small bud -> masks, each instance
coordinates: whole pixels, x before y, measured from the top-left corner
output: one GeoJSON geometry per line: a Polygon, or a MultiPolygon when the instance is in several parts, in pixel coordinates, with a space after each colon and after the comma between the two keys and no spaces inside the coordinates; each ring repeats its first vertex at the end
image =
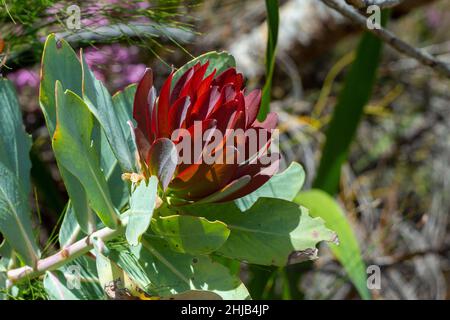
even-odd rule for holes
{"type": "Polygon", "coordinates": [[[139,184],[140,182],[141,181],[145,179],[144,175],[136,173],[123,173],[121,177],[123,181],[131,181],[132,183],[139,184]]]}

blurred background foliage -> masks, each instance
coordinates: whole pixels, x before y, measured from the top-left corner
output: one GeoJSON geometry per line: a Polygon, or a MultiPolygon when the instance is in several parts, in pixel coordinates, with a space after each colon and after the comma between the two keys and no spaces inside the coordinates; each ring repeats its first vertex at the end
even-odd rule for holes
{"type": "MultiPolygon", "coordinates": [[[[52,32],[64,37],[76,48],[84,48],[87,60],[97,76],[114,92],[140,79],[147,65],[153,68],[158,88],[173,66],[180,66],[193,57],[210,50],[228,50],[235,56],[239,70],[247,77],[247,87],[269,88],[265,75],[270,73],[273,56],[273,79],[271,83],[271,109],[279,114],[284,166],[295,160],[303,165],[307,173],[305,189],[320,188],[335,196],[350,226],[349,232],[359,245],[365,266],[375,264],[381,267],[381,289],[369,292],[374,299],[445,299],[450,297],[449,264],[450,158],[449,80],[386,47],[377,39],[362,32],[347,20],[317,0],[279,0],[279,21],[272,16],[279,25],[276,50],[267,50],[268,33],[273,42],[274,36],[267,28],[267,7],[276,10],[271,0],[229,0],[117,1],[111,0],[89,1],[1,0],[0,5],[1,61],[7,59],[0,72],[14,83],[18,91],[26,129],[33,137],[32,152],[33,210],[41,244],[50,252],[57,249],[55,236],[67,196],[56,166],[43,116],[38,106],[39,62],[45,36],[52,32]],[[67,29],[68,7],[76,3],[81,9],[81,30],[67,29]]],[[[347,268],[334,258],[341,257],[324,244],[317,260],[280,269],[246,265],[236,266],[255,298],[296,299],[356,299],[365,294],[350,282],[349,265],[357,264],[358,258],[346,255],[347,268]]],[[[403,4],[393,9],[387,27],[413,46],[423,48],[445,61],[450,62],[450,3],[446,1],[405,0],[403,4]]],[[[23,284],[21,298],[45,298],[41,285],[33,282],[23,284]]],[[[300,194],[298,202],[308,200],[300,194]]]]}

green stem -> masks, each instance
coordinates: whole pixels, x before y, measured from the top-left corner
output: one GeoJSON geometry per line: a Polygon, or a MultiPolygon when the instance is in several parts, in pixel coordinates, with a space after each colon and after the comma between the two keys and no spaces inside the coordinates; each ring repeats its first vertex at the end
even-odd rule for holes
{"type": "Polygon", "coordinates": [[[105,242],[124,234],[126,225],[124,223],[116,229],[104,228],[97,231],[70,245],[63,248],[55,254],[38,261],[36,268],[26,266],[10,270],[7,272],[8,282],[7,287],[10,287],[14,284],[26,279],[30,279],[38,277],[48,271],[54,270],[71,261],[87,253],[93,249],[93,239],[99,239],[105,242]]]}

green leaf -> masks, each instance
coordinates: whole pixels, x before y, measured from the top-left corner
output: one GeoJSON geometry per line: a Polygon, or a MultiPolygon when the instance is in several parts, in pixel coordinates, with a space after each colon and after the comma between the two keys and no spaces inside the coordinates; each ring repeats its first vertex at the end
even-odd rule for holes
{"type": "Polygon", "coordinates": [[[246,196],[234,201],[236,205],[241,211],[245,211],[251,208],[251,207],[258,199],[262,197],[283,199],[289,201],[293,200],[303,186],[305,178],[305,173],[301,165],[293,161],[290,166],[283,172],[275,175],[266,183],[258,189],[246,196]]]}
{"type": "Polygon", "coordinates": [[[147,274],[143,267],[138,260],[138,259],[130,250],[130,248],[123,244],[118,244],[111,242],[107,243],[108,251],[107,257],[116,264],[129,275],[140,288],[145,291],[151,282],[147,275],[147,274]]]}
{"type": "Polygon", "coordinates": [[[9,292],[7,282],[8,279],[7,274],[7,270],[13,268],[15,263],[15,255],[13,250],[11,246],[7,242],[5,238],[0,245],[0,301],[8,299],[9,292]]]}
{"type": "Polygon", "coordinates": [[[134,98],[137,86],[133,84],[128,86],[124,89],[114,94],[112,98],[115,110],[116,110],[116,114],[120,123],[127,123],[127,121],[133,120],[132,112],[133,110],[134,98]]]}
{"type": "Polygon", "coordinates": [[[70,199],[71,199],[72,206],[75,213],[76,218],[82,230],[86,233],[90,233],[94,231],[95,225],[91,222],[95,221],[95,214],[89,206],[88,198],[85,190],[83,186],[79,180],[67,169],[64,166],[58,159],[55,155],[58,165],[59,169],[70,199]]]}
{"type": "Polygon", "coordinates": [[[75,212],[72,206],[70,200],[66,207],[63,220],[59,232],[59,240],[60,248],[71,244],[79,240],[86,235],[82,230],[79,224],[75,215],[75,212]]]}
{"type": "Polygon", "coordinates": [[[213,292],[208,291],[190,290],[182,293],[169,296],[165,298],[160,299],[162,300],[222,300],[221,296],[213,292]]]}
{"type": "Polygon", "coordinates": [[[66,264],[66,265],[55,271],[47,271],[44,278],[44,287],[46,292],[51,300],[99,300],[104,298],[104,292],[100,284],[97,273],[95,260],[87,257],[80,257],[75,260],[66,264]]]}
{"type": "MultiPolygon", "coordinates": [[[[322,151],[322,155],[318,171],[312,187],[324,190],[329,194],[334,195],[338,190],[342,165],[347,159],[351,143],[361,120],[365,107],[371,96],[376,79],[376,72],[378,68],[382,51],[383,42],[380,39],[368,32],[363,35],[358,47],[356,57],[345,80],[344,87],[340,93],[330,122],[326,132],[326,141],[322,151]]],[[[383,13],[383,25],[386,21],[387,15],[383,13]]]]}
{"type": "Polygon", "coordinates": [[[279,22],[279,7],[278,0],[266,0],[267,21],[268,27],[268,39],[266,51],[266,82],[263,89],[261,105],[260,110],[258,114],[258,120],[263,121],[266,117],[270,110],[271,91],[272,85],[272,80],[275,64],[276,52],[276,48],[278,36],[279,22]]]}
{"type": "Polygon", "coordinates": [[[131,195],[130,204],[130,210],[128,223],[126,227],[126,237],[128,242],[132,245],[138,245],[140,237],[149,227],[156,203],[157,195],[157,190],[158,180],[155,176],[151,176],[147,185],[145,181],[143,181],[139,184],[131,195]]]}
{"type": "Polygon", "coordinates": [[[52,136],[56,127],[56,114],[55,85],[56,81],[60,81],[64,89],[68,89],[80,96],[82,95],[82,71],[80,63],[74,51],[65,40],[57,40],[55,35],[53,34],[48,36],[44,46],[41,69],[41,77],[39,97],[40,104],[44,114],[50,135],[52,136]]]}
{"type": "Polygon", "coordinates": [[[207,75],[211,73],[216,68],[216,76],[220,74],[230,67],[235,67],[236,63],[233,56],[226,52],[220,52],[212,51],[201,55],[190,61],[181,67],[175,72],[173,76],[172,85],[174,86],[179,78],[191,67],[198,63],[204,64],[207,61],[209,61],[209,65],[207,70],[205,74],[207,75]]]}
{"type": "Polygon", "coordinates": [[[93,73],[89,68],[83,56],[82,55],[83,83],[83,98],[92,113],[98,121],[103,129],[113,151],[123,170],[130,172],[136,172],[135,159],[135,152],[133,149],[133,145],[129,145],[127,137],[130,131],[127,122],[120,122],[116,112],[112,98],[104,85],[100,81],[96,79],[93,73]]]}
{"type": "MultiPolygon", "coordinates": [[[[153,220],[151,226],[156,235],[167,241],[171,249],[177,252],[193,254],[207,254],[215,251],[223,245],[229,236],[230,231],[225,224],[219,221],[210,222],[206,218],[181,215],[173,215],[171,216],[159,217],[153,220]]],[[[151,233],[147,236],[151,237],[151,233]]]]}
{"type": "Polygon", "coordinates": [[[11,265],[15,264],[14,263],[14,252],[12,247],[7,243],[6,239],[3,239],[3,241],[0,245],[0,272],[5,272],[10,269],[11,265]]]}
{"type": "MultiPolygon", "coordinates": [[[[55,35],[52,34],[47,37],[42,58],[40,87],[39,98],[40,106],[43,112],[50,135],[53,136],[56,126],[56,110],[55,87],[56,81],[59,81],[64,89],[68,89],[80,96],[82,95],[82,72],[81,65],[75,52],[65,40],[57,40],[55,35]]],[[[83,231],[87,233],[92,232],[94,226],[89,223],[95,215],[89,207],[86,193],[80,181],[74,176],[59,162],[58,167],[70,198],[79,224],[83,231]]]]}
{"type": "Polygon", "coordinates": [[[0,81],[0,108],[2,111],[2,117],[0,117],[0,230],[10,244],[27,264],[34,266],[40,256],[39,249],[33,236],[33,230],[31,224],[31,212],[28,200],[30,192],[30,167],[29,152],[31,145],[31,139],[23,128],[22,119],[19,106],[15,92],[9,81],[2,79],[0,81]]]}
{"type": "Polygon", "coordinates": [[[115,207],[120,209],[125,206],[129,199],[129,187],[127,182],[122,179],[122,170],[112,150],[104,132],[100,127],[97,121],[95,121],[94,125],[92,138],[95,150],[97,153],[100,160],[100,167],[107,181],[113,203],[115,207]]]}
{"type": "Polygon", "coordinates": [[[96,151],[91,147],[91,136],[94,123],[92,115],[82,99],[69,90],[63,93],[61,85],[57,83],[56,95],[57,97],[57,126],[53,138],[53,147],[57,161],[70,171],[72,175],[76,176],[82,184],[87,195],[90,205],[94,210],[105,225],[112,228],[116,228],[118,217],[118,213],[112,202],[105,177],[100,168],[99,161],[96,151]]]}
{"type": "Polygon", "coordinates": [[[149,238],[144,234],[141,245],[135,247],[131,247],[131,252],[124,250],[117,251],[112,249],[109,257],[114,261],[128,274],[137,282],[136,278],[147,279],[148,283],[140,283],[148,294],[166,297],[176,294],[192,290],[205,290],[214,292],[224,299],[245,299],[249,298],[248,291],[237,276],[232,276],[227,268],[220,264],[212,261],[210,257],[199,255],[180,254],[168,249],[168,244],[161,240],[153,238],[149,238]]]}
{"type": "Polygon", "coordinates": [[[30,151],[30,158],[32,166],[31,169],[31,177],[40,203],[48,209],[52,215],[57,216],[63,211],[65,203],[59,189],[59,183],[53,179],[50,165],[41,159],[41,147],[44,141],[44,137],[36,140],[33,144],[30,151]]]}
{"type": "Polygon", "coordinates": [[[8,296],[7,294],[8,292],[6,288],[7,286],[7,277],[6,272],[4,272],[0,271],[0,301],[7,300],[8,296]]]}
{"type": "Polygon", "coordinates": [[[330,248],[335,256],[343,266],[349,277],[352,281],[363,299],[370,299],[371,297],[366,284],[367,280],[366,267],[361,255],[359,245],[350,225],[341,209],[334,199],[324,192],[319,190],[309,190],[311,191],[302,192],[296,197],[295,201],[309,209],[312,217],[319,217],[325,220],[327,227],[333,229],[337,234],[339,239],[340,245],[333,244],[329,244],[330,248]]]}
{"type": "Polygon", "coordinates": [[[231,232],[225,244],[217,250],[217,253],[233,259],[244,260],[250,263],[265,265],[285,266],[294,257],[304,255],[304,259],[315,258],[316,244],[321,241],[335,241],[335,235],[332,231],[326,228],[321,218],[312,218],[308,215],[308,211],[294,203],[280,199],[266,198],[260,198],[251,208],[243,212],[232,202],[222,204],[204,205],[180,208],[189,214],[200,215],[208,219],[216,219],[225,223],[231,232]]]}

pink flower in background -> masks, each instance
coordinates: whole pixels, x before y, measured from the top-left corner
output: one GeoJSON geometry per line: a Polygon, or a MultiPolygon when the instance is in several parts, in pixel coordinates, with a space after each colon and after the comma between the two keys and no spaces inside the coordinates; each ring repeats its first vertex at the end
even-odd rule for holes
{"type": "Polygon", "coordinates": [[[125,72],[126,76],[126,82],[131,83],[139,82],[144,74],[146,69],[146,65],[144,64],[137,64],[133,65],[130,65],[126,66],[125,72]]]}
{"type": "Polygon", "coordinates": [[[107,83],[113,91],[120,89],[132,83],[138,82],[141,78],[145,71],[146,67],[145,65],[139,62],[139,48],[135,46],[128,47],[118,44],[114,44],[93,48],[95,47],[89,47],[84,50],[84,56],[88,64],[93,71],[97,79],[107,83]]]}
{"type": "Polygon", "coordinates": [[[40,82],[39,77],[39,75],[37,71],[24,69],[21,69],[8,75],[8,78],[14,83],[16,87],[20,90],[25,87],[38,88],[40,82]]]}
{"type": "Polygon", "coordinates": [[[439,11],[435,8],[431,8],[426,11],[426,15],[427,23],[431,28],[438,28],[440,23],[442,22],[442,17],[443,19],[441,12],[439,11]]]}

